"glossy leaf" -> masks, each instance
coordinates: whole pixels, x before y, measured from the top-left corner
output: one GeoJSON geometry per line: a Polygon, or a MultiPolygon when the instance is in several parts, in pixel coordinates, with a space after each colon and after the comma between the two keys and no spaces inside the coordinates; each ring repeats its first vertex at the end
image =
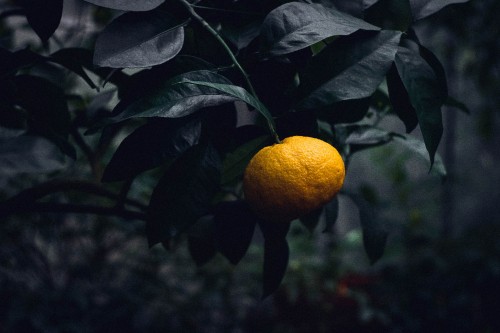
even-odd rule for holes
{"type": "Polygon", "coordinates": [[[356,17],[363,17],[363,11],[366,5],[367,0],[353,0],[349,1],[341,0],[317,0],[316,2],[320,3],[326,7],[335,8],[342,12],[347,13],[356,17]]]}
{"type": "Polygon", "coordinates": [[[265,105],[263,104],[246,90],[244,88],[230,84],[211,82],[199,81],[184,79],[178,82],[181,83],[185,83],[212,88],[217,90],[229,96],[232,96],[246,103],[254,108],[265,117],[267,121],[275,127],[274,120],[271,114],[265,105]]]}
{"type": "Polygon", "coordinates": [[[297,2],[290,2],[275,9],[268,14],[263,24],[261,31],[265,49],[270,53],[274,55],[281,55],[291,53],[309,46],[315,43],[332,36],[348,35],[360,29],[367,30],[376,30],[380,29],[362,20],[334,9],[325,7],[319,4],[312,4],[297,2]]]}
{"type": "Polygon", "coordinates": [[[141,70],[127,77],[122,84],[118,85],[118,96],[123,105],[127,105],[165,86],[169,80],[179,75],[194,71],[203,70],[213,70],[215,66],[201,59],[193,56],[185,55],[178,55],[171,60],[163,64],[147,69],[141,70]]]}
{"type": "Polygon", "coordinates": [[[66,100],[63,90],[49,81],[38,76],[24,75],[17,75],[14,79],[17,94],[16,99],[16,103],[28,112],[31,116],[33,121],[32,125],[41,130],[45,131],[49,131],[65,136],[69,133],[69,129],[70,117],[66,100]]]}
{"type": "Polygon", "coordinates": [[[203,81],[230,85],[230,81],[225,77],[214,72],[201,70],[190,72],[177,76],[146,93],[143,97],[125,106],[123,102],[118,104],[114,112],[120,112],[114,117],[105,119],[101,125],[116,123],[132,118],[148,118],[152,117],[169,118],[180,118],[191,114],[203,108],[222,104],[239,100],[235,96],[224,93],[219,90],[203,85],[198,85],[186,83],[185,81],[203,81]],[[123,109],[123,111],[116,111],[123,109]]]}
{"type": "Polygon", "coordinates": [[[373,24],[381,27],[387,29],[403,31],[407,31],[411,25],[412,21],[410,4],[408,0],[378,0],[374,4],[372,0],[372,5],[367,8],[364,13],[365,15],[365,20],[373,24]]]}
{"type": "Polygon", "coordinates": [[[395,64],[393,64],[387,75],[387,85],[390,99],[393,109],[395,113],[401,120],[404,124],[406,129],[406,133],[410,133],[412,131],[417,127],[418,123],[418,119],[417,114],[415,109],[412,105],[407,91],[400,77],[397,69],[395,64]]]}
{"type": "Polygon", "coordinates": [[[166,0],[139,0],[141,1],[133,0],[84,0],[90,3],[95,4],[102,7],[127,11],[147,11],[151,10],[155,8],[166,0]]]}
{"type": "Polygon", "coordinates": [[[70,70],[82,78],[90,87],[94,89],[99,89],[85,71],[83,65],[81,61],[80,49],[74,48],[63,48],[54,53],[50,55],[49,60],[61,65],[70,70]]]}
{"type": "Polygon", "coordinates": [[[35,64],[46,60],[46,58],[28,49],[24,49],[13,52],[6,49],[0,47],[0,76],[4,76],[14,74],[19,70],[25,67],[30,66],[35,64]]]}
{"type": "Polygon", "coordinates": [[[165,242],[190,228],[200,217],[207,213],[213,197],[218,189],[220,178],[221,161],[217,151],[210,145],[196,145],[186,152],[171,166],[157,184],[152,194],[148,210],[148,218],[146,222],[146,231],[150,247],[161,242],[165,242]]]}
{"type": "Polygon", "coordinates": [[[385,144],[391,141],[397,134],[371,125],[349,124],[339,124],[335,126],[336,138],[340,146],[347,147],[350,154],[385,144]]]}
{"type": "Polygon", "coordinates": [[[105,169],[102,180],[104,182],[109,182],[125,180],[135,176],[142,172],[158,166],[167,161],[172,160],[197,143],[201,132],[201,123],[199,119],[190,118],[186,119],[158,119],[143,126],[133,132],[123,140],[105,169]]]}
{"type": "Polygon", "coordinates": [[[327,106],[339,101],[364,98],[372,95],[385,77],[394,59],[401,35],[398,31],[381,31],[379,32],[359,32],[346,37],[339,38],[314,57],[301,76],[301,82],[299,88],[299,95],[301,99],[297,106],[300,109],[310,109],[327,106]]]}
{"type": "Polygon", "coordinates": [[[433,14],[439,11],[446,6],[453,4],[462,3],[468,2],[470,0],[409,0],[411,8],[412,14],[414,20],[418,20],[424,18],[433,14]]]}
{"type": "Polygon", "coordinates": [[[29,24],[42,41],[45,42],[51,37],[58,27],[61,20],[63,9],[63,0],[19,0],[20,3],[23,7],[29,24]]]}
{"type": "Polygon", "coordinates": [[[163,63],[171,59],[178,54],[182,47],[184,42],[184,25],[188,22],[173,17],[167,12],[160,10],[155,10],[148,12],[132,12],[123,14],[111,22],[99,35],[96,41],[94,56],[94,63],[99,66],[104,67],[120,68],[131,67],[149,67],[163,63]]]}
{"type": "Polygon", "coordinates": [[[279,286],[285,274],[289,258],[289,249],[286,237],[290,227],[290,223],[276,223],[259,219],[258,223],[264,238],[264,251],[263,274],[263,294],[262,298],[265,298],[272,294],[279,286]]]}
{"type": "Polygon", "coordinates": [[[361,195],[350,195],[350,196],[356,204],[359,211],[359,215],[363,236],[363,243],[365,251],[372,264],[373,264],[381,258],[384,252],[389,233],[386,225],[379,215],[375,204],[366,199],[361,195]]]}
{"type": "Polygon", "coordinates": [[[235,26],[228,24],[224,24],[222,27],[222,34],[239,50],[240,50],[248,46],[253,40],[259,36],[262,23],[261,21],[255,21],[241,27],[235,26]]]}
{"type": "Polygon", "coordinates": [[[70,129],[70,116],[65,95],[62,89],[46,79],[37,76],[27,75],[16,75],[13,81],[15,88],[14,104],[21,108],[29,115],[27,125],[31,134],[42,136],[48,139],[58,146],[63,152],[72,158],[76,158],[76,153],[73,147],[68,141],[68,137],[70,129]]]}
{"type": "Polygon", "coordinates": [[[417,43],[418,50],[420,55],[427,63],[431,67],[435,74],[438,84],[443,95],[448,96],[448,87],[445,70],[442,64],[435,54],[430,50],[419,43],[417,43]]]}
{"type": "Polygon", "coordinates": [[[400,47],[396,55],[395,62],[398,72],[405,87],[408,93],[411,104],[415,110],[417,115],[419,124],[430,159],[432,165],[434,161],[434,156],[441,138],[443,130],[441,108],[447,97],[447,94],[431,66],[416,52],[406,48],[400,47]]]}
{"type": "Polygon", "coordinates": [[[214,217],[215,227],[215,237],[217,250],[229,260],[233,265],[237,265],[246,253],[251,242],[254,232],[256,224],[256,218],[249,208],[245,201],[241,201],[221,202],[215,209],[214,217]]]}
{"type": "Polygon", "coordinates": [[[345,141],[346,144],[355,145],[374,145],[382,143],[386,143],[392,139],[391,133],[385,130],[369,125],[353,125],[348,136],[345,141]]]}
{"type": "Polygon", "coordinates": [[[357,122],[361,120],[365,117],[369,110],[372,98],[367,96],[366,98],[358,99],[345,100],[337,102],[320,110],[319,117],[327,121],[331,124],[348,123],[352,123],[357,122]]]}
{"type": "Polygon", "coordinates": [[[308,229],[308,231],[312,233],[319,223],[321,217],[324,210],[322,206],[321,208],[317,209],[314,211],[304,216],[300,216],[299,220],[302,224],[304,226],[308,229]]]}
{"type": "Polygon", "coordinates": [[[188,238],[188,250],[192,258],[195,262],[197,266],[201,266],[205,264],[215,256],[217,252],[215,244],[215,224],[212,215],[207,215],[199,219],[192,227],[189,231],[188,238]]]}
{"type": "MultiPolygon", "coordinates": [[[[430,163],[429,156],[424,142],[413,137],[408,135],[404,137],[395,137],[395,141],[397,142],[407,149],[415,156],[419,157],[424,160],[428,163],[430,163]]],[[[440,176],[443,182],[446,179],[447,173],[446,169],[442,160],[439,154],[436,154],[435,157],[434,162],[431,166],[430,170],[430,174],[440,176]]]]}
{"type": "Polygon", "coordinates": [[[350,145],[351,154],[368,148],[379,146],[385,144],[389,142],[393,139],[394,133],[389,132],[383,129],[379,128],[369,125],[351,125],[347,130],[349,134],[347,136],[344,143],[350,145]]]}

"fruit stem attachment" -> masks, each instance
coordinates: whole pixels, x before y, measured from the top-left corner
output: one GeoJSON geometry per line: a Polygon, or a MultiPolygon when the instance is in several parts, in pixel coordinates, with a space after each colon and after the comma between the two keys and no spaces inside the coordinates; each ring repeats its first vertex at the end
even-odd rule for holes
{"type": "MultiPolygon", "coordinates": [[[[179,0],[182,5],[186,8],[191,16],[197,21],[214,37],[215,37],[225,50],[229,56],[232,62],[242,75],[251,93],[256,100],[260,102],[256,92],[249,78],[248,74],[243,68],[230,48],[224,40],[216,30],[202,17],[194,10],[194,5],[186,0],[179,0]]],[[[267,122],[271,133],[276,143],[282,143],[278,136],[275,127],[272,122],[268,118],[267,122]]]]}

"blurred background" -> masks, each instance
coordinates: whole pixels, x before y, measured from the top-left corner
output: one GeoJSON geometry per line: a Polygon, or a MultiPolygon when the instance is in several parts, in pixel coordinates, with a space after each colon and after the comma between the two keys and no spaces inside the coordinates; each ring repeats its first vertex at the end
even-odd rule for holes
{"type": "MultiPolygon", "coordinates": [[[[469,114],[456,108],[443,107],[444,133],[439,152],[447,169],[446,182],[428,172],[428,164],[404,153],[395,142],[358,153],[351,159],[346,180],[346,190],[362,191],[372,200],[390,232],[387,248],[381,260],[371,266],[363,248],[357,207],[347,196],[339,195],[340,213],[333,233],[323,233],[321,226],[312,233],[295,221],[289,234],[290,262],[283,284],[271,297],[261,300],[262,246],[258,230],[248,253],[238,266],[232,266],[221,255],[199,268],[191,260],[185,241],[170,252],[161,247],[148,248],[142,222],[77,214],[50,214],[17,216],[0,221],[0,332],[7,332],[160,332],[500,332],[500,170],[500,113],[500,3],[496,0],[473,0],[467,3],[451,6],[417,24],[415,30],[423,45],[433,51],[445,66],[450,95],[466,104],[469,114]]],[[[55,52],[61,45],[91,48],[94,36],[110,18],[110,12],[77,0],[64,1],[63,19],[48,48],[55,52]]],[[[42,47],[23,16],[5,15],[12,7],[12,2],[4,0],[0,2],[0,45],[11,50],[29,46],[35,50],[42,47]]],[[[50,177],[10,170],[0,173],[0,199],[8,198],[20,190],[50,177]]],[[[89,98],[96,94],[75,78],[63,76],[51,80],[89,98]]],[[[88,163],[82,160],[64,169],[64,177],[92,177],[88,163]]],[[[383,122],[383,127],[404,133],[403,124],[389,116],[383,122]]],[[[131,194],[140,199],[148,180],[146,175],[142,184],[134,184],[131,194]]],[[[34,69],[46,76],[52,69],[42,67],[34,69]]],[[[71,194],[59,199],[71,201],[71,194]]],[[[111,102],[103,90],[101,96],[111,102]]]]}

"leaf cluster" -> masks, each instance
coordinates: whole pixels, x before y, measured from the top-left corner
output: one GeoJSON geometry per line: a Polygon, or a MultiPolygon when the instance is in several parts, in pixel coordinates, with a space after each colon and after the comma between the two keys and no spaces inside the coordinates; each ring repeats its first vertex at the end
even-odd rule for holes
{"type": "MultiPolygon", "coordinates": [[[[443,132],[441,108],[444,104],[463,105],[448,96],[445,72],[438,58],[418,40],[413,25],[450,4],[466,1],[417,0],[341,1],[253,1],[121,0],[86,0],[86,5],[98,10],[107,10],[113,18],[99,31],[91,48],[60,47],[51,52],[50,42],[56,37],[62,14],[63,0],[18,2],[15,10],[23,15],[42,43],[42,49],[0,47],[0,105],[1,145],[0,168],[4,174],[17,167],[27,172],[51,172],[65,165],[59,161],[63,155],[74,160],[81,151],[87,156],[96,176],[106,185],[123,184],[124,196],[131,184],[148,172],[155,175],[144,212],[147,238],[151,246],[160,243],[168,247],[183,235],[188,235],[189,248],[195,261],[203,265],[218,251],[235,265],[244,256],[258,224],[264,235],[263,281],[264,295],[269,295],[279,286],[288,262],[287,228],[262,222],[246,206],[241,195],[241,177],[247,162],[262,146],[290,135],[305,135],[319,137],[335,145],[347,161],[355,152],[396,141],[430,162],[430,169],[444,177],[446,172],[436,152],[443,132]],[[90,96],[79,95],[71,97],[65,86],[37,74],[37,69],[48,65],[56,72],[69,73],[92,89],[90,96]],[[404,124],[407,133],[393,133],[377,126],[386,115],[394,115],[404,124]],[[30,159],[38,145],[45,145],[46,158],[30,159]],[[86,142],[98,131],[102,134],[95,149],[86,142]],[[115,150],[111,144],[120,132],[125,137],[115,150]],[[424,142],[407,135],[418,127],[424,142]],[[111,150],[112,157],[107,160],[98,151],[111,150]],[[103,172],[95,166],[107,161],[103,172]],[[119,100],[109,104],[110,93],[119,100]]],[[[349,194],[359,207],[366,251],[372,263],[381,258],[389,230],[379,218],[373,203],[361,193],[349,194]]],[[[325,220],[325,230],[331,230],[338,214],[338,199],[300,221],[312,231],[321,219],[325,220]]]]}

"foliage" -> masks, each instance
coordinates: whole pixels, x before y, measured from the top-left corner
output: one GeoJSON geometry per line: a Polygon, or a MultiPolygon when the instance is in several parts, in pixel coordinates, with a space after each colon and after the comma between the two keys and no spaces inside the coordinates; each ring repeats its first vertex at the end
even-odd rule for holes
{"type": "MultiPolygon", "coordinates": [[[[172,248],[187,235],[190,253],[196,263],[205,265],[218,251],[235,265],[245,255],[257,225],[263,234],[263,295],[267,296],[275,291],[285,274],[290,254],[286,236],[289,228],[262,222],[246,207],[241,194],[241,175],[247,161],[261,146],[291,135],[318,136],[339,148],[347,164],[354,153],[396,141],[412,153],[429,160],[429,170],[444,177],[446,172],[436,152],[443,132],[441,108],[449,99],[443,67],[435,55],[421,44],[413,30],[415,23],[439,11],[446,5],[465,1],[417,0],[405,1],[351,1],[348,7],[341,1],[199,1],[192,3],[185,0],[146,1],[106,0],[82,2],[98,14],[109,18],[96,36],[85,36],[88,47],[59,44],[54,34],[63,16],[62,0],[45,2],[14,1],[2,16],[5,21],[10,15],[22,15],[41,42],[27,48],[12,36],[3,41],[0,51],[0,142],[0,169],[3,183],[26,173],[36,176],[36,183],[21,191],[1,193],[7,197],[0,204],[0,217],[23,212],[70,212],[117,216],[124,219],[144,221],[146,236],[151,246],[161,243],[167,248],[172,248]],[[73,202],[59,201],[54,193],[78,190],[88,195],[113,199],[115,203],[104,206],[100,200],[73,202]],[[378,126],[384,117],[398,117],[408,133],[395,133],[378,126]],[[87,159],[91,175],[72,169],[83,157],[87,159]],[[418,125],[423,141],[409,135],[418,125]]],[[[389,232],[369,193],[361,190],[341,192],[359,205],[364,244],[368,256],[373,263],[382,256],[389,232]]],[[[324,229],[330,229],[337,217],[338,202],[336,197],[324,210],[300,220],[312,231],[326,217],[324,229]]]]}

